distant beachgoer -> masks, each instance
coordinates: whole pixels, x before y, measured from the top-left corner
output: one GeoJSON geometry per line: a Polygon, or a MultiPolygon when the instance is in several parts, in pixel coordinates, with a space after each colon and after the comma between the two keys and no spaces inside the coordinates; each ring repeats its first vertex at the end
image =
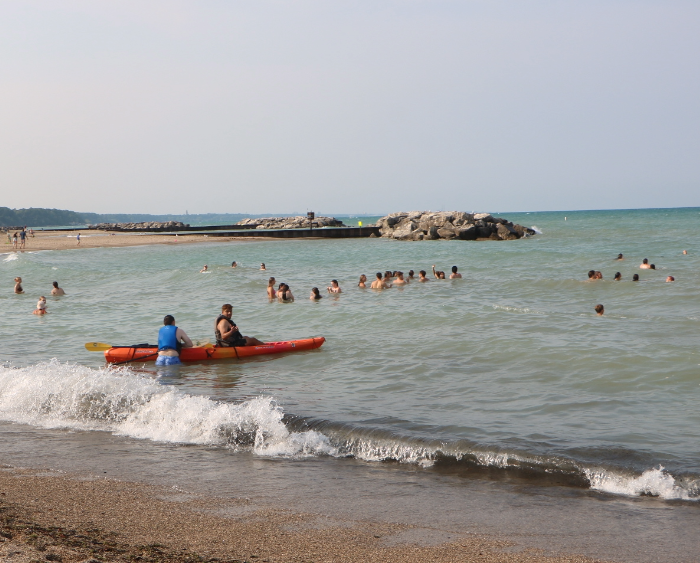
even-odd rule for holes
{"type": "Polygon", "coordinates": [[[638,274],[634,274],[632,280],[633,281],[641,281],[639,280],[639,276],[638,274]]]}
{"type": "Polygon", "coordinates": [[[281,283],[278,289],[277,293],[278,301],[281,302],[294,302],[294,297],[287,283],[281,283]]]}
{"type": "Polygon", "coordinates": [[[366,288],[366,284],[367,278],[365,274],[362,274],[360,277],[358,285],[358,287],[362,288],[366,288]]]}
{"type": "Polygon", "coordinates": [[[16,294],[22,294],[25,292],[24,291],[21,284],[22,282],[22,278],[20,277],[15,277],[14,280],[15,281],[14,292],[16,294]]]}
{"type": "Polygon", "coordinates": [[[176,365],[181,363],[179,356],[180,351],[183,347],[188,348],[193,347],[193,343],[184,331],[175,325],[175,318],[171,315],[165,315],[163,322],[164,326],[159,329],[158,338],[158,357],[156,361],[156,366],[161,366],[176,365]]]}
{"type": "Polygon", "coordinates": [[[233,261],[231,265],[232,268],[236,268],[237,266],[237,262],[235,261],[233,261]]]}
{"type": "Polygon", "coordinates": [[[79,247],[80,243],[80,233],[78,232],[76,236],[77,244],[79,247]]]}
{"type": "Polygon", "coordinates": [[[34,232],[32,228],[30,228],[29,231],[30,236],[33,238],[35,237],[35,236],[34,232]]]}
{"type": "Polygon", "coordinates": [[[18,234],[19,233],[15,232],[12,237],[12,239],[13,249],[17,249],[18,235],[18,234]]]}
{"type": "Polygon", "coordinates": [[[593,280],[597,279],[595,277],[596,272],[593,270],[589,270],[588,275],[589,280],[593,280]]]}
{"type": "Polygon", "coordinates": [[[604,306],[601,304],[597,304],[594,308],[598,316],[603,316],[604,314],[604,306]]]}
{"type": "Polygon", "coordinates": [[[651,266],[650,266],[647,258],[644,258],[641,265],[640,264],[640,269],[651,269],[651,266]]]}
{"type": "Polygon", "coordinates": [[[321,296],[319,290],[317,287],[313,287],[311,291],[310,298],[312,300],[319,300],[323,298],[322,294],[321,296]]]}
{"type": "Polygon", "coordinates": [[[200,271],[200,273],[204,273],[208,271],[208,265],[207,267],[206,263],[200,271]]]}
{"type": "Polygon", "coordinates": [[[427,275],[426,271],[424,270],[420,270],[419,273],[419,282],[429,282],[430,280],[426,277],[427,275]]]}
{"type": "Polygon", "coordinates": [[[334,279],[334,280],[331,281],[331,286],[327,287],[327,289],[328,293],[337,294],[338,294],[342,293],[342,290],[339,286],[338,281],[334,279]]]}
{"type": "Polygon", "coordinates": [[[274,288],[276,281],[274,277],[270,277],[268,281],[267,294],[269,299],[271,300],[275,298],[276,296],[276,292],[274,288]]]}
{"type": "Polygon", "coordinates": [[[620,253],[616,259],[617,260],[623,260],[624,258],[622,253],[620,253]]]}
{"type": "Polygon", "coordinates": [[[266,268],[265,263],[261,263],[260,270],[266,270],[266,268]]]}
{"type": "Polygon", "coordinates": [[[404,285],[408,283],[404,278],[404,276],[403,272],[399,271],[397,273],[397,278],[393,283],[393,285],[404,285]]]}
{"type": "Polygon", "coordinates": [[[408,281],[414,280],[414,276],[415,274],[414,270],[410,269],[408,273],[408,281]]]}
{"type": "Polygon", "coordinates": [[[435,266],[436,265],[432,265],[432,270],[435,278],[438,279],[445,279],[445,275],[444,271],[436,271],[435,266]]]}
{"type": "Polygon", "coordinates": [[[58,286],[58,282],[54,280],[53,285],[53,289],[51,290],[51,294],[55,296],[60,296],[65,294],[64,290],[58,286]]]}
{"type": "Polygon", "coordinates": [[[462,278],[462,276],[459,272],[458,274],[458,268],[457,266],[453,266],[451,270],[452,272],[449,277],[449,279],[458,279],[462,278]]]}
{"type": "Polygon", "coordinates": [[[675,280],[676,279],[672,276],[668,276],[666,279],[666,282],[674,282],[675,280]]]}
{"type": "Polygon", "coordinates": [[[25,229],[22,229],[20,232],[20,249],[21,249],[25,248],[26,240],[26,236],[27,234],[25,229]]]}
{"type": "Polygon", "coordinates": [[[687,255],[688,254],[687,250],[683,250],[683,255],[687,255]]]}
{"type": "Polygon", "coordinates": [[[594,279],[598,280],[602,280],[603,278],[603,274],[599,271],[595,271],[595,274],[594,279]]]}
{"type": "Polygon", "coordinates": [[[385,289],[389,287],[386,283],[382,278],[382,276],[381,272],[377,272],[376,275],[376,279],[372,282],[371,287],[373,289],[385,289]]]}
{"type": "Polygon", "coordinates": [[[614,281],[621,281],[622,277],[620,272],[616,272],[615,276],[614,277],[614,281]]]}
{"type": "Polygon", "coordinates": [[[38,315],[43,315],[48,313],[47,309],[46,298],[43,296],[41,296],[37,303],[36,309],[33,312],[33,314],[38,315]]]}
{"type": "Polygon", "coordinates": [[[215,337],[218,346],[225,347],[233,347],[248,346],[263,345],[263,342],[255,338],[241,335],[236,323],[231,320],[232,308],[232,304],[224,304],[221,309],[221,313],[217,318],[215,322],[215,337]]]}

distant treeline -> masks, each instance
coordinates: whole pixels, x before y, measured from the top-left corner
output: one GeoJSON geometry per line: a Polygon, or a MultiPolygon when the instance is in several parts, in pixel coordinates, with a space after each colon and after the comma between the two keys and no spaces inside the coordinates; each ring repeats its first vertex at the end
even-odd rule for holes
{"type": "Polygon", "coordinates": [[[233,224],[245,218],[255,217],[247,214],[213,214],[158,215],[138,214],[107,214],[83,213],[65,210],[39,208],[19,209],[12,209],[5,207],[0,207],[0,227],[15,227],[20,226],[35,227],[68,226],[104,223],[152,222],[179,221],[193,226],[200,225],[233,224]]]}

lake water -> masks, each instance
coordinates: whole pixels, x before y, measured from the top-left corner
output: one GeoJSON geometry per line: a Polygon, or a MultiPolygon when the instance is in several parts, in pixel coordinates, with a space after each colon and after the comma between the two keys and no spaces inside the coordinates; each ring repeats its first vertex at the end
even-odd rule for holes
{"type": "Polygon", "coordinates": [[[287,478],[312,467],[315,477],[360,466],[371,472],[409,471],[426,487],[491,487],[493,483],[517,483],[518,493],[563,499],[572,494],[591,498],[652,502],[657,509],[697,513],[700,496],[700,358],[697,339],[700,326],[700,208],[681,209],[505,214],[506,219],[537,229],[539,235],[516,241],[442,241],[400,242],[381,239],[215,242],[194,245],[72,250],[0,255],[2,331],[0,379],[0,415],[7,438],[18,435],[16,459],[28,463],[30,446],[20,455],[19,441],[50,441],[51,459],[80,459],[74,441],[80,440],[83,454],[101,442],[133,444],[152,461],[205,448],[210,469],[223,463],[273,459],[285,463],[287,478]],[[288,355],[160,368],[150,364],[105,370],[102,354],[85,351],[84,342],[99,341],[119,345],[156,341],[163,315],[170,313],[193,340],[213,340],[213,323],[223,303],[231,303],[241,332],[268,341],[323,335],[328,341],[318,350],[288,355]],[[359,275],[389,270],[430,270],[433,263],[446,272],[456,264],[464,278],[375,291],[356,288],[359,275]],[[264,292],[270,275],[289,284],[297,300],[292,304],[269,303],[264,292]],[[311,286],[324,289],[337,278],[344,293],[315,302],[308,299],[311,286]],[[40,319],[31,314],[39,295],[47,295],[50,314],[40,319]],[[13,277],[21,275],[26,295],[12,294],[13,277]],[[67,291],[65,297],[49,297],[53,279],[67,291]],[[586,281],[590,268],[604,273],[603,281],[586,281]],[[656,270],[639,270],[643,257],[656,265],[656,270]],[[605,304],[605,316],[597,316],[592,307],[605,304]]]}

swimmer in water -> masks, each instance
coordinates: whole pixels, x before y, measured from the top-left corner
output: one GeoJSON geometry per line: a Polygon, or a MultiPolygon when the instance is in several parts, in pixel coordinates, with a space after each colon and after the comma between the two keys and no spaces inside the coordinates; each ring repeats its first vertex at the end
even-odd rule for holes
{"type": "Polygon", "coordinates": [[[683,250],[682,254],[685,255],[689,254],[688,253],[687,250],[683,250]]]}
{"type": "Polygon", "coordinates": [[[403,272],[399,271],[397,273],[397,278],[393,283],[393,285],[406,285],[408,282],[404,279],[404,275],[403,272]]]}
{"type": "Polygon", "coordinates": [[[435,278],[438,279],[445,279],[445,275],[444,271],[436,271],[435,266],[436,265],[432,265],[432,270],[435,278]]]}
{"type": "Polygon", "coordinates": [[[14,292],[16,294],[22,294],[25,292],[24,291],[21,284],[22,282],[22,278],[20,277],[15,277],[14,280],[15,281],[14,292]]]}
{"type": "Polygon", "coordinates": [[[204,273],[208,271],[208,265],[207,267],[206,263],[200,271],[200,273],[204,273]]]}
{"type": "Polygon", "coordinates": [[[383,280],[385,284],[389,287],[391,286],[391,283],[393,276],[391,271],[385,271],[383,280]]]}
{"type": "Polygon", "coordinates": [[[666,279],[666,282],[674,282],[675,280],[676,279],[672,276],[668,276],[666,279]]]}
{"type": "Polygon", "coordinates": [[[408,277],[407,281],[411,282],[410,281],[415,279],[414,277],[415,273],[414,270],[410,269],[408,273],[408,277]]]}
{"type": "Polygon", "coordinates": [[[449,279],[461,279],[462,277],[463,276],[459,273],[458,272],[458,268],[457,266],[453,266],[451,270],[452,272],[449,277],[449,279]]]}
{"type": "Polygon", "coordinates": [[[420,270],[419,273],[419,277],[418,281],[421,282],[427,282],[431,281],[427,278],[427,274],[425,270],[420,270]]]}
{"type": "Polygon", "coordinates": [[[51,290],[51,294],[55,296],[60,296],[65,295],[65,293],[63,289],[58,286],[58,282],[54,280],[53,285],[53,289],[51,290]]]}
{"type": "Polygon", "coordinates": [[[638,274],[634,274],[632,280],[633,281],[641,281],[639,280],[639,276],[638,274]]]}
{"type": "Polygon", "coordinates": [[[620,261],[618,260],[624,260],[623,254],[621,252],[616,259],[616,260],[620,261]]]}
{"type": "Polygon", "coordinates": [[[382,276],[381,272],[377,272],[376,275],[376,279],[372,282],[371,287],[373,289],[385,289],[389,287],[386,283],[382,278],[382,276]]]}
{"type": "Polygon", "coordinates": [[[276,295],[276,292],[274,288],[276,281],[274,277],[270,277],[268,281],[267,292],[268,298],[271,300],[275,299],[276,295]]]}
{"type": "Polygon", "coordinates": [[[588,279],[591,280],[595,280],[595,273],[597,273],[593,270],[589,270],[588,275],[588,279]]]}
{"type": "Polygon", "coordinates": [[[277,293],[278,301],[287,303],[294,301],[294,297],[289,287],[286,283],[281,283],[278,289],[277,293]]]}
{"type": "Polygon", "coordinates": [[[38,315],[43,315],[48,313],[47,309],[45,308],[47,307],[46,302],[46,298],[42,295],[37,303],[36,309],[33,312],[33,314],[38,315]]]}
{"type": "Polygon", "coordinates": [[[594,279],[598,280],[602,280],[603,278],[603,276],[601,272],[596,270],[594,279]]]}
{"type": "Polygon", "coordinates": [[[265,263],[261,263],[260,270],[262,271],[266,270],[266,268],[265,263]]]}
{"type": "Polygon", "coordinates": [[[367,278],[365,274],[362,274],[359,279],[358,287],[361,288],[366,288],[366,284],[367,278]]]}
{"type": "Polygon", "coordinates": [[[655,264],[650,264],[650,267],[649,268],[653,270],[656,270],[656,268],[655,264]]]}
{"type": "Polygon", "coordinates": [[[338,281],[334,279],[334,280],[331,281],[331,286],[327,287],[328,294],[329,293],[334,294],[338,294],[342,293],[342,289],[339,286],[338,281]]]}
{"type": "Polygon", "coordinates": [[[237,262],[235,261],[233,261],[231,265],[232,268],[236,268],[237,266],[237,262]]]}
{"type": "Polygon", "coordinates": [[[594,308],[598,316],[603,316],[604,314],[604,306],[601,304],[597,304],[594,308]]]}
{"type": "Polygon", "coordinates": [[[644,258],[641,265],[640,264],[640,269],[651,269],[651,267],[648,262],[648,258],[644,258]]]}
{"type": "Polygon", "coordinates": [[[311,291],[310,300],[315,301],[322,299],[322,294],[321,296],[319,290],[317,287],[313,287],[311,291]]]}
{"type": "Polygon", "coordinates": [[[614,277],[614,281],[621,281],[622,277],[620,272],[616,272],[615,276],[614,277]]]}

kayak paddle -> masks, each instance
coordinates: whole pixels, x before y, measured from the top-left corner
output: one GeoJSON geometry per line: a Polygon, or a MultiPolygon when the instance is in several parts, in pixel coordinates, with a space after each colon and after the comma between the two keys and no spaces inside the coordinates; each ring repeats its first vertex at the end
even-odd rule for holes
{"type": "Polygon", "coordinates": [[[104,351],[112,348],[113,346],[109,344],[98,342],[91,342],[85,344],[85,348],[89,351],[104,351]]]}

